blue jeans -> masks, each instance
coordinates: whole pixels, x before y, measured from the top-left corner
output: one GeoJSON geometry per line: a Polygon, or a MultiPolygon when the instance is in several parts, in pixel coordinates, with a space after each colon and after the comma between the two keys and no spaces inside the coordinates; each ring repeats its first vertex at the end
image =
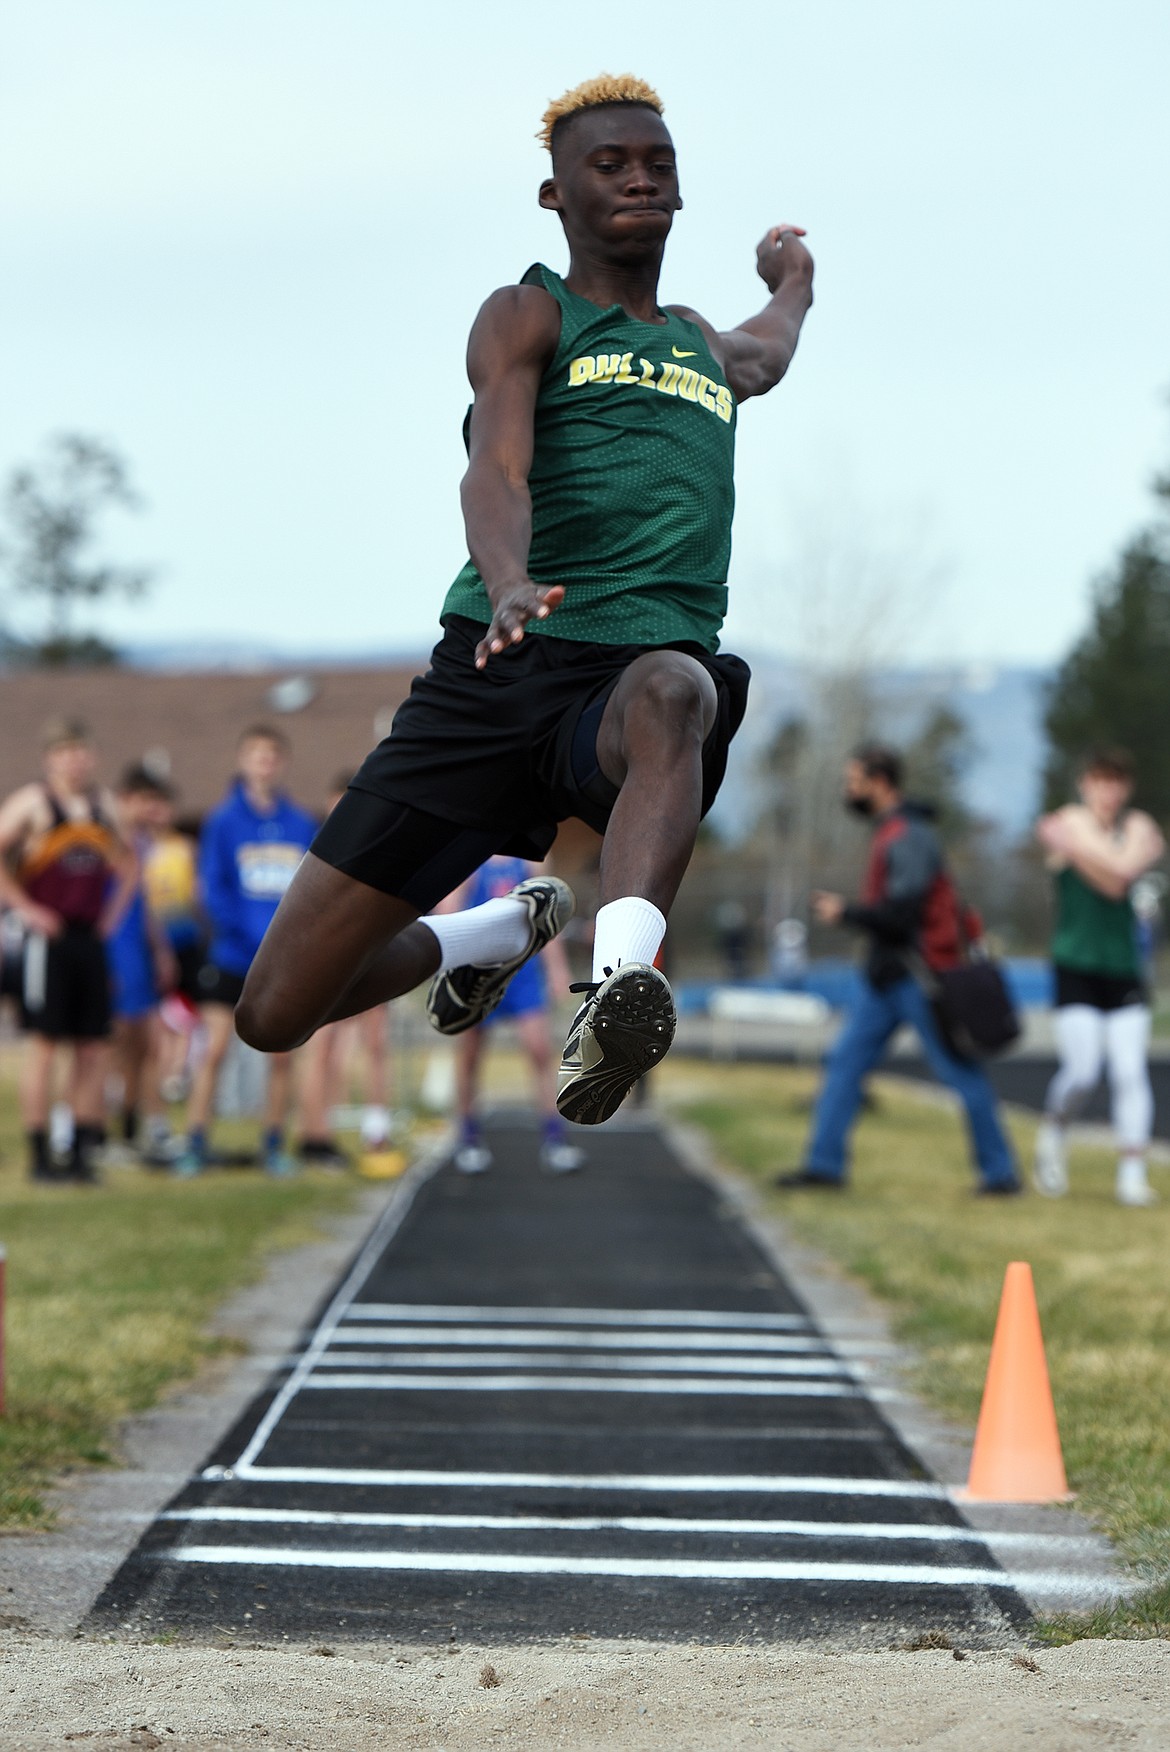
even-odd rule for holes
{"type": "Polygon", "coordinates": [[[1017,1178],[1016,1166],[998,1116],[994,1091],[982,1067],[954,1057],[943,1044],[925,995],[910,976],[880,991],[862,976],[856,998],[838,1038],[827,1059],[825,1079],[816,1106],[812,1132],[804,1164],[808,1171],[825,1179],[842,1180],[846,1177],[849,1134],[862,1101],[865,1079],[881,1060],[890,1040],[901,1024],[910,1024],[920,1036],[930,1068],[938,1078],[956,1092],[964,1103],[972,1145],[982,1183],[987,1186],[1014,1184],[1017,1178]]]}

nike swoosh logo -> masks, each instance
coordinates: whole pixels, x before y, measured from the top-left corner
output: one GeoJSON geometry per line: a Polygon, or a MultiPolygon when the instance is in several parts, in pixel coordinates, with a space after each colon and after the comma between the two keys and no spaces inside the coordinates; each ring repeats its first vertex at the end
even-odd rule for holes
{"type": "Polygon", "coordinates": [[[696,356],[695,351],[680,351],[677,347],[672,345],[672,354],[677,358],[681,359],[696,356]]]}

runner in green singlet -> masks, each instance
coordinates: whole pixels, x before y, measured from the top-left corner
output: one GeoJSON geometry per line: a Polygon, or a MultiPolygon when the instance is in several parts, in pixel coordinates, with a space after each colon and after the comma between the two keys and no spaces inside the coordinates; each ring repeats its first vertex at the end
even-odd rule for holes
{"type": "Polygon", "coordinates": [[[1119,1157],[1115,1194],[1122,1204],[1142,1206],[1157,1202],[1147,1177],[1146,1153],[1152,1127],[1153,1101],[1147,1066],[1150,1013],[1132,900],[1132,885],[1159,860],[1165,847],[1161,833],[1148,815],[1127,808],[1133,788],[1133,763],[1123,750],[1095,754],[1083,767],[1079,784],[1081,800],[1041,819],[1037,831],[1055,875],[1056,921],[1052,950],[1055,986],[1055,1031],[1061,1062],[1047,1094],[1045,1119],[1038,1131],[1033,1184],[1048,1197],[1067,1193],[1066,1126],[1099,1080],[1103,1062],[1107,1063],[1119,1157]]]}
{"type": "Polygon", "coordinates": [[[467,360],[475,400],[465,429],[470,461],[461,492],[470,556],[443,604],[443,637],[384,741],[369,757],[298,871],[249,975],[236,1018],[242,1037],[269,1052],[295,1047],[325,1022],[366,1009],[431,978],[427,1013],[440,1033],[463,1033],[492,1011],[512,974],[558,932],[572,912],[572,894],[555,877],[538,876],[468,912],[436,916],[431,909],[494,853],[543,860],[561,820],[577,815],[604,834],[593,973],[563,1053],[556,1104],[570,1121],[600,1123],[671,1044],[676,1019],[669,984],[652,965],[703,814],[712,804],[746,703],[747,665],[718,649],[730,552],[735,427],[740,404],[775,387],[788,368],[811,300],[812,262],[796,226],[770,228],[755,255],[770,297],[760,312],[722,333],[690,309],[657,302],[663,252],[681,202],[675,151],[656,92],[630,75],[590,80],[549,107],[541,134],[553,161],[538,201],[561,219],[571,259],[563,277],[540,264],[488,298],[473,326],[467,360]]]}

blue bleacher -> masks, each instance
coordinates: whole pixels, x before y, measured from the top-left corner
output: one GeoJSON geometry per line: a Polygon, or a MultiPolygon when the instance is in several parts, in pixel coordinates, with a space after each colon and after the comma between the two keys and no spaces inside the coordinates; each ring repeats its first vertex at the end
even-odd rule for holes
{"type": "MultiPolygon", "coordinates": [[[[858,975],[856,963],[844,957],[813,961],[801,977],[780,981],[768,975],[736,982],[722,981],[688,982],[674,988],[679,1015],[703,1014],[707,1011],[711,991],[733,983],[741,988],[765,991],[800,991],[821,997],[835,1010],[845,1009],[858,975]]],[[[1003,963],[1017,1006],[1022,1009],[1045,1008],[1052,1003],[1051,969],[1047,961],[1037,958],[1014,958],[1003,963]]]]}

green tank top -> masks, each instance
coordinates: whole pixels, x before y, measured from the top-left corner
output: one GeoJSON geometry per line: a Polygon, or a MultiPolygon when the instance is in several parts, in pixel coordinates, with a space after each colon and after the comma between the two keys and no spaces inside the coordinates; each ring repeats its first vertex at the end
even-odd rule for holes
{"type": "MultiPolygon", "coordinates": [[[[529,479],[533,520],[528,574],[539,583],[566,585],[565,599],[546,621],[529,622],[528,632],[586,642],[658,645],[690,641],[714,652],[725,613],[734,496],[733,469],[736,403],[698,325],[667,312],[661,325],[634,320],[618,304],[604,309],[570,291],[559,276],[539,263],[525,274],[523,284],[543,286],[561,306],[561,336],[538,390],[534,422],[534,454],[529,479]]],[[[488,622],[492,611],[481,577],[470,559],[449,590],[442,612],[488,622]]]]}
{"type": "Polygon", "coordinates": [[[1101,893],[1069,866],[1056,875],[1057,921],[1051,950],[1054,963],[1072,970],[1126,978],[1141,974],[1134,914],[1129,898],[1113,899],[1101,893]]]}

